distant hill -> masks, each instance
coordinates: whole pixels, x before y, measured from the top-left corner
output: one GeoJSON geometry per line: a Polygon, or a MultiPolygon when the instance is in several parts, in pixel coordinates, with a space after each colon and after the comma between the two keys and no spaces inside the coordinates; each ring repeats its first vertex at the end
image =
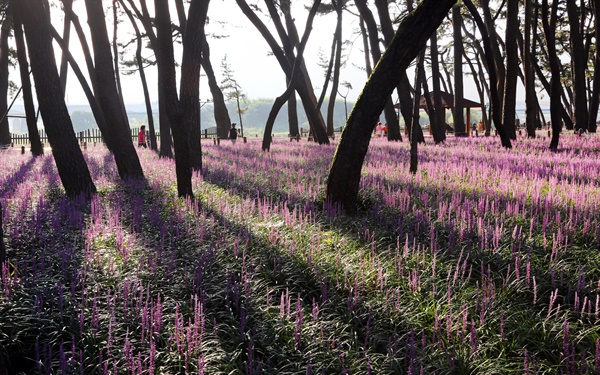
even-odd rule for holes
{"type": "MultiPolygon", "coordinates": [[[[242,117],[244,128],[253,130],[262,133],[272,106],[274,99],[260,98],[262,99],[251,99],[244,103],[242,108],[248,108],[242,117]]],[[[68,105],[75,131],[80,131],[97,127],[89,105],[68,105]]],[[[141,104],[127,104],[126,106],[131,126],[148,123],[145,105],[141,104]]],[[[201,112],[201,128],[205,129],[216,126],[213,105],[210,103],[203,106],[201,112]]],[[[280,111],[274,125],[274,133],[289,132],[287,103],[280,111]]],[[[346,114],[343,100],[337,100],[334,115],[334,127],[339,127],[345,125],[346,114]]],[[[14,117],[10,118],[11,132],[22,133],[27,132],[25,119],[14,117]]],[[[298,102],[298,119],[300,127],[308,128],[308,122],[300,100],[298,102]]],[[[240,123],[235,103],[228,103],[229,116],[232,122],[240,123]]],[[[24,116],[23,106],[15,104],[8,116],[24,116]]],[[[153,113],[154,121],[158,124],[158,104],[153,102],[153,113]]],[[[322,112],[325,121],[328,102],[324,102],[322,106],[322,112]]],[[[348,101],[347,108],[349,114],[354,103],[348,101]]],[[[41,120],[38,126],[41,127],[41,120]]]]}

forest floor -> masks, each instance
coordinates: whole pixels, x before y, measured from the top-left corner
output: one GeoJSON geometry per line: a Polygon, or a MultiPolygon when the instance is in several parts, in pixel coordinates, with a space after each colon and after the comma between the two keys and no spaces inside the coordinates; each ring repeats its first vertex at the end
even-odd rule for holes
{"type": "Polygon", "coordinates": [[[112,157],[101,144],[83,151],[98,192],[90,202],[66,199],[51,155],[34,159],[15,148],[0,152],[0,201],[4,210],[3,226],[8,260],[2,267],[0,283],[0,373],[83,374],[518,374],[596,374],[600,372],[600,137],[563,136],[557,152],[548,151],[549,138],[518,139],[511,150],[502,149],[498,137],[450,138],[443,145],[420,144],[418,173],[408,173],[409,145],[373,138],[362,173],[358,216],[346,217],[324,200],[324,187],[336,144],[322,147],[312,142],[276,139],[269,153],[260,152],[260,139],[239,142],[203,143],[203,171],[193,176],[194,200],[177,199],[174,162],[146,149],[138,149],[147,181],[120,181],[112,157]]]}

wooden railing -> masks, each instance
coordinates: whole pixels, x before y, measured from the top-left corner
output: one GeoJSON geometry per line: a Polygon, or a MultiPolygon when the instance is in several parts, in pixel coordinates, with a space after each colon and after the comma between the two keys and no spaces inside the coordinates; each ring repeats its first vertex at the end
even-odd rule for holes
{"type": "MultiPolygon", "coordinates": [[[[104,143],[100,129],[95,128],[77,132],[76,131],[76,136],[80,144],[104,143]]],[[[30,143],[28,133],[11,133],[11,145],[26,145],[30,143]]],[[[216,127],[206,128],[201,130],[201,138],[214,138],[217,136],[216,127]]],[[[139,128],[131,128],[131,134],[132,142],[137,142],[139,128]]],[[[48,142],[47,134],[42,128],[39,132],[40,139],[43,144],[48,142]]],[[[160,141],[160,133],[157,131],[156,136],[158,141],[160,141]]]]}

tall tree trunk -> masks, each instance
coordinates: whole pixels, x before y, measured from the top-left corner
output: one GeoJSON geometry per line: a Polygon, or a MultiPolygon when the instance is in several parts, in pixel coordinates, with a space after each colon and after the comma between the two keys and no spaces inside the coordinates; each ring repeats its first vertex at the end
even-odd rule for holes
{"type": "Polygon", "coordinates": [[[503,121],[509,138],[516,139],[516,97],[518,72],[519,70],[517,37],[519,30],[519,21],[518,16],[519,10],[517,1],[507,1],[506,20],[507,24],[505,41],[506,47],[506,64],[505,87],[503,106],[503,121]]]}
{"type": "Polygon", "coordinates": [[[392,40],[363,89],[351,113],[343,132],[329,172],[327,183],[326,197],[333,204],[339,204],[349,214],[355,214],[362,167],[378,117],[396,86],[401,75],[425,45],[428,38],[437,28],[457,0],[423,0],[413,13],[404,18],[392,40]]]}
{"type": "Polygon", "coordinates": [[[18,60],[23,94],[23,102],[26,115],[26,120],[30,143],[31,145],[31,151],[33,156],[39,156],[43,155],[43,148],[37,126],[37,118],[33,100],[33,95],[29,73],[29,65],[25,43],[23,35],[22,24],[17,14],[15,14],[13,27],[18,60]]]}
{"type": "Polygon", "coordinates": [[[202,39],[209,0],[192,0],[189,9],[187,24],[183,41],[183,53],[181,71],[180,96],[178,100],[174,59],[174,55],[169,8],[168,3],[161,0],[155,0],[157,37],[159,53],[157,55],[159,74],[164,103],[172,130],[175,150],[175,159],[178,196],[183,197],[193,197],[192,182],[192,166],[190,140],[190,134],[193,127],[199,127],[199,85],[202,49],[202,39]]]}
{"type": "Polygon", "coordinates": [[[587,99],[586,88],[586,69],[588,61],[586,57],[582,35],[580,29],[580,22],[579,17],[580,11],[577,6],[576,0],[567,0],[567,10],[570,29],[571,61],[572,66],[571,73],[571,77],[573,86],[572,101],[574,105],[575,131],[587,130],[588,124],[587,99]]]}
{"type": "MultiPolygon", "coordinates": [[[[467,57],[466,52],[464,56],[470,68],[471,74],[473,77],[474,82],[477,90],[478,96],[480,103],[485,103],[485,95],[484,93],[485,89],[481,83],[477,72],[471,60],[467,57]]],[[[487,114],[483,106],[481,109],[482,118],[481,120],[483,124],[488,124],[487,114]]]]}
{"type": "Polygon", "coordinates": [[[337,23],[334,37],[337,41],[336,46],[335,62],[334,64],[332,85],[329,100],[327,114],[327,133],[330,137],[334,135],[334,115],[335,103],[340,79],[342,44],[342,17],[343,7],[339,2],[335,2],[335,6],[337,15],[337,23]]]}
{"type": "MultiPolygon", "coordinates": [[[[288,86],[282,95],[276,98],[268,117],[265,127],[263,138],[262,147],[262,151],[270,151],[270,147],[272,140],[272,136],[271,136],[275,120],[282,106],[294,95],[296,82],[298,82],[297,77],[301,69],[303,58],[304,49],[310,35],[312,28],[312,24],[317,12],[320,2],[315,2],[309,13],[306,23],[305,32],[297,48],[297,54],[288,82],[288,86]]],[[[293,102],[295,106],[295,97],[293,102]]]]}
{"type": "Polygon", "coordinates": [[[192,184],[192,168],[190,162],[190,158],[189,145],[186,138],[187,134],[185,130],[186,123],[183,120],[183,112],[177,96],[177,90],[176,75],[174,63],[175,59],[174,54],[171,27],[171,23],[169,7],[168,3],[161,0],[154,0],[156,16],[155,20],[157,32],[157,39],[158,43],[157,54],[159,88],[161,91],[165,109],[172,129],[173,141],[175,149],[175,156],[176,174],[178,195],[181,197],[193,197],[192,184]]]}
{"type": "Polygon", "coordinates": [[[484,46],[485,56],[489,68],[488,73],[490,83],[492,110],[492,117],[497,131],[501,139],[502,145],[506,148],[511,148],[512,144],[501,121],[501,111],[500,96],[498,92],[496,68],[494,70],[495,62],[493,56],[491,41],[487,33],[483,22],[471,0],[463,0],[464,4],[466,5],[478,26],[481,34],[484,46]]]}
{"type": "Polygon", "coordinates": [[[0,34],[0,116],[2,116],[0,119],[0,145],[9,145],[11,142],[11,137],[9,127],[9,122],[7,116],[4,116],[7,112],[8,106],[9,69],[9,52],[8,39],[10,34],[12,23],[12,16],[10,16],[13,7],[9,6],[4,20],[1,27],[0,34]]]}
{"type": "Polygon", "coordinates": [[[437,31],[430,36],[430,47],[432,78],[432,92],[434,108],[434,112],[433,116],[430,116],[430,127],[435,143],[438,144],[446,140],[446,121],[445,110],[442,103],[440,91],[440,84],[439,63],[437,37],[437,31]]]}
{"type": "MultiPolygon", "coordinates": [[[[320,110],[309,73],[304,59],[301,60],[299,75],[295,78],[301,81],[296,84],[296,89],[300,96],[304,96],[306,100],[302,99],[303,106],[308,117],[312,133],[319,144],[329,144],[329,139],[327,133],[327,126],[320,110]],[[303,94],[298,90],[305,91],[303,94]]],[[[284,44],[284,48],[289,48],[285,52],[289,65],[293,69],[296,59],[294,56],[293,47],[297,49],[300,42],[294,19],[291,14],[291,8],[283,6],[285,22],[288,33],[287,35],[282,35],[282,40],[284,44]]],[[[272,15],[275,8],[272,0],[265,1],[270,8],[272,15]]],[[[322,0],[315,0],[311,9],[320,4],[322,0]]],[[[306,29],[304,35],[311,35],[306,31],[311,31],[306,29]]],[[[278,20],[278,17],[273,18],[278,20]]]]}
{"type": "Polygon", "coordinates": [[[118,10],[117,0],[113,0],[112,6],[113,10],[113,37],[112,42],[113,56],[113,60],[115,76],[115,82],[118,95],[119,104],[123,113],[123,117],[126,123],[128,128],[130,128],[129,121],[127,115],[126,107],[124,101],[123,92],[120,77],[119,60],[118,45],[117,38],[119,18],[117,10],[118,10]]]}
{"type": "MultiPolygon", "coordinates": [[[[198,171],[202,170],[201,134],[200,125],[200,74],[202,59],[202,48],[206,38],[204,30],[209,3],[209,0],[196,0],[190,4],[189,13],[190,22],[186,22],[185,32],[183,38],[184,47],[182,59],[180,87],[180,95],[179,97],[184,115],[184,121],[189,132],[186,137],[189,144],[190,156],[190,162],[193,170],[198,171]]],[[[243,136],[243,125],[240,118],[240,124],[243,136]]]]}
{"type": "Polygon", "coordinates": [[[98,90],[96,94],[108,125],[114,144],[113,153],[119,174],[122,179],[131,178],[143,179],[144,176],[140,162],[132,141],[127,119],[123,111],[122,103],[115,83],[115,72],[113,68],[112,55],[101,0],[85,0],[94,52],[94,73],[98,90]]]}
{"type": "MultiPolygon", "coordinates": [[[[593,83],[592,96],[590,102],[590,110],[588,124],[588,130],[591,132],[597,132],[597,118],[600,105],[600,74],[594,74],[593,83]]],[[[589,1],[592,5],[594,13],[594,22],[596,46],[594,65],[594,72],[600,72],[600,0],[589,1]]]]}
{"type": "Polygon", "coordinates": [[[535,88],[535,78],[533,65],[527,61],[532,61],[532,29],[534,24],[533,21],[533,5],[536,0],[525,0],[525,29],[523,54],[525,83],[526,117],[526,126],[528,137],[532,138],[536,138],[537,119],[536,115],[537,107],[537,98],[535,88]]]}
{"type": "MultiPolygon", "coordinates": [[[[73,0],[62,0],[63,8],[67,10],[64,13],[64,20],[63,31],[62,38],[68,46],[70,41],[71,21],[71,17],[72,7],[73,0]]],[[[61,81],[61,86],[66,95],[66,88],[68,68],[68,60],[64,51],[61,58],[60,72],[59,74],[61,81]]]]}
{"type": "MultiPolygon", "coordinates": [[[[502,53],[500,50],[500,43],[499,38],[496,32],[496,26],[489,6],[490,0],[481,0],[480,4],[483,11],[484,19],[484,27],[486,31],[486,36],[490,41],[489,52],[490,50],[493,61],[493,65],[497,79],[496,81],[496,85],[498,96],[498,103],[500,107],[496,110],[501,111],[502,109],[502,104],[504,96],[505,70],[502,53]]],[[[492,65],[488,68],[492,69],[492,65]]]]}
{"type": "MultiPolygon", "coordinates": [[[[160,136],[160,144],[159,157],[173,158],[171,130],[164,97],[164,88],[161,80],[159,77],[158,82],[159,122],[160,136]]],[[[158,40],[153,28],[152,18],[150,17],[147,5],[146,0],[140,0],[141,11],[133,0],[127,0],[130,6],[142,23],[149,39],[153,50],[157,57],[160,53],[158,40]]],[[[160,77],[160,71],[157,73],[160,77]]],[[[157,70],[161,69],[158,66],[157,70]]]]}
{"type": "MultiPolygon", "coordinates": [[[[296,97],[295,92],[288,98],[287,105],[288,118],[289,128],[289,132],[290,136],[294,137],[298,137],[300,136],[298,116],[297,107],[297,101],[296,97]]],[[[289,80],[288,83],[289,85],[289,80]]]]}
{"type": "Polygon", "coordinates": [[[223,93],[216,78],[210,59],[210,47],[206,38],[206,35],[203,35],[202,60],[202,66],[207,77],[213,101],[214,113],[217,131],[217,137],[221,139],[227,139],[229,130],[231,127],[231,121],[225,101],[223,93]]]}
{"type": "Polygon", "coordinates": [[[1,203],[0,204],[0,268],[2,268],[4,263],[6,259],[6,249],[4,240],[3,225],[3,209],[1,203]]]}
{"type": "Polygon", "coordinates": [[[152,106],[147,82],[142,54],[142,36],[136,21],[130,9],[129,10],[123,0],[118,1],[127,15],[136,34],[136,61],[144,95],[144,99],[146,110],[148,124],[150,144],[150,148],[155,151],[158,151],[158,147],[152,106]]]}
{"type": "Polygon", "coordinates": [[[369,38],[368,33],[365,26],[365,21],[363,16],[360,16],[359,24],[361,32],[363,44],[365,63],[365,70],[368,76],[370,76],[372,72],[372,68],[370,54],[369,42],[369,38]]]}
{"type": "MultiPolygon", "coordinates": [[[[298,81],[295,83],[296,89],[302,101],[311,129],[319,144],[329,144],[329,139],[326,132],[326,127],[321,114],[316,108],[317,101],[314,94],[307,85],[308,81],[303,70],[299,74],[300,78],[294,78],[298,81]]],[[[270,47],[273,53],[284,72],[290,78],[293,67],[294,55],[283,51],[267,27],[250,7],[245,0],[235,0],[242,11],[257,29],[261,34],[270,47]]],[[[273,2],[267,2],[267,4],[273,6],[273,2]]],[[[280,21],[277,16],[273,21],[280,21]]]]}
{"type": "Polygon", "coordinates": [[[463,63],[462,59],[463,55],[463,43],[461,30],[463,22],[461,12],[461,7],[458,5],[454,5],[452,12],[454,47],[454,76],[455,80],[454,105],[454,110],[453,114],[454,122],[454,128],[455,136],[467,136],[465,125],[464,112],[464,96],[463,73],[463,63]]]}
{"type": "MultiPolygon", "coordinates": [[[[413,110],[414,116],[413,121],[414,125],[419,123],[420,111],[421,82],[425,75],[424,67],[425,51],[425,47],[420,53],[417,59],[415,79],[415,90],[413,110]]],[[[409,173],[416,174],[418,167],[418,134],[417,129],[421,126],[415,126],[409,134],[410,142],[410,158],[409,173]]]]}
{"type": "MultiPolygon", "coordinates": [[[[367,4],[367,0],[355,0],[355,3],[359,11],[365,22],[368,32],[370,43],[372,58],[376,65],[380,59],[382,54],[380,50],[377,24],[372,13],[367,4]]],[[[383,111],[388,129],[394,129],[393,131],[395,135],[400,136],[399,141],[401,138],[399,128],[399,123],[391,94],[384,107],[383,111]]]]}
{"type": "Polygon", "coordinates": [[[34,79],[40,110],[48,138],[61,181],[68,196],[73,197],[83,195],[89,198],[96,190],[74,132],[65,102],[56,64],[52,43],[52,35],[49,17],[49,7],[46,0],[15,1],[16,11],[23,22],[32,72],[34,79]]]}
{"type": "Polygon", "coordinates": [[[559,109],[561,107],[560,90],[560,70],[558,57],[555,44],[555,34],[557,18],[558,5],[558,1],[554,0],[550,10],[547,0],[542,0],[542,24],[547,43],[549,57],[552,77],[551,78],[551,90],[550,94],[551,104],[550,109],[551,113],[552,133],[552,137],[549,148],[555,151],[558,147],[559,137],[562,127],[562,122],[559,109]]]}
{"type": "MultiPolygon", "coordinates": [[[[405,71],[396,90],[398,95],[400,110],[405,123],[405,127],[411,128],[412,120],[412,106],[414,101],[411,97],[412,87],[411,89],[408,76],[405,71]]],[[[385,40],[385,45],[387,46],[394,36],[394,31],[388,7],[388,1],[384,0],[376,0],[375,4],[377,8],[380,20],[381,29],[385,40]]],[[[394,122],[392,125],[388,124],[388,141],[402,140],[399,122],[399,120],[397,129],[394,122]]],[[[407,2],[408,12],[413,11],[412,1],[407,2]]],[[[422,129],[418,128],[417,133],[422,135],[422,129]]],[[[419,138],[418,142],[424,142],[424,139],[419,138]]]]}

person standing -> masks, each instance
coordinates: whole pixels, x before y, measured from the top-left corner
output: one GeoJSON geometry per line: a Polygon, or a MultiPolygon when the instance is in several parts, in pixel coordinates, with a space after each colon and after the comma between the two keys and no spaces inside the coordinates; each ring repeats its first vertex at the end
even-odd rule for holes
{"type": "Polygon", "coordinates": [[[232,123],[229,133],[229,137],[227,137],[231,140],[232,144],[235,144],[238,136],[238,131],[236,127],[236,123],[232,123]]]}
{"type": "Polygon", "coordinates": [[[145,125],[141,125],[140,129],[138,133],[138,147],[142,147],[146,148],[147,147],[146,140],[146,134],[145,125]]]}

